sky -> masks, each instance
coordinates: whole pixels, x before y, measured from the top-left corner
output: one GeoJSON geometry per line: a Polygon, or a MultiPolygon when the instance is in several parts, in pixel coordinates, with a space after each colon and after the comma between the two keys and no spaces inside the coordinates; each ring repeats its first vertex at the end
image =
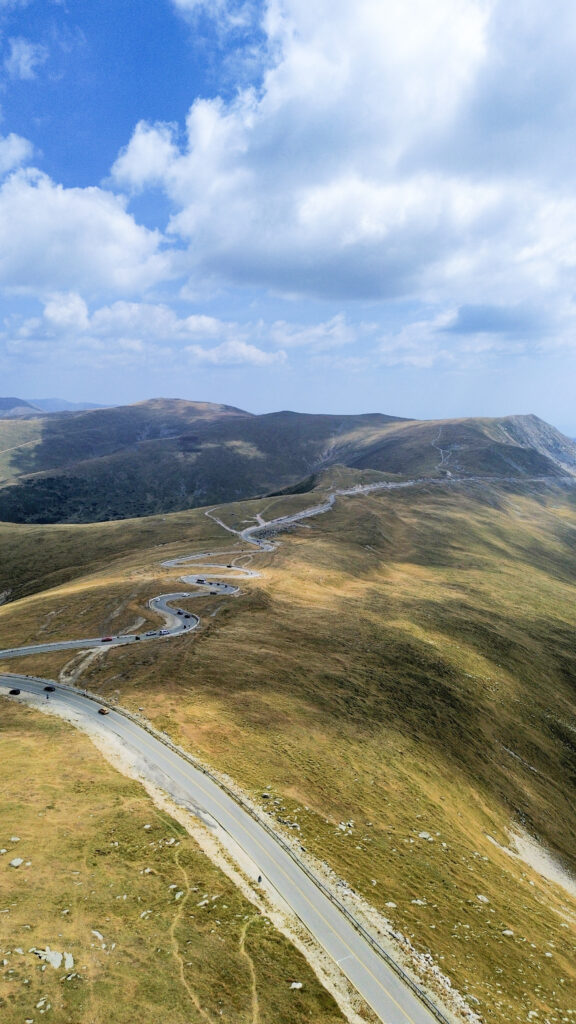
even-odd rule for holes
{"type": "Polygon", "coordinates": [[[576,7],[559,0],[226,0],[0,0],[0,395],[120,404],[161,397],[220,402],[257,412],[280,410],[343,413],[379,412],[421,418],[535,413],[576,437],[576,75],[576,7]]]}

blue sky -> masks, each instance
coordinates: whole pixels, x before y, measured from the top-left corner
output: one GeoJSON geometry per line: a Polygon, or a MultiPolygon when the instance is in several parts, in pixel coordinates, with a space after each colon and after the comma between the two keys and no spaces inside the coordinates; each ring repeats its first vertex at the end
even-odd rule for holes
{"type": "Polygon", "coordinates": [[[575,380],[576,160],[576,10],[562,0],[371,0],[112,0],[0,0],[0,393],[120,404],[160,396],[224,402],[259,412],[283,408],[322,412],[378,411],[422,418],[534,412],[576,436],[575,380]]]}

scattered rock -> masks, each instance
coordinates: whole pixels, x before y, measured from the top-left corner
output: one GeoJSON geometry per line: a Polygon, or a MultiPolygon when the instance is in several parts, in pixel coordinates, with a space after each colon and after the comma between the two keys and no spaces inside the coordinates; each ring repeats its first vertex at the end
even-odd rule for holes
{"type": "Polygon", "coordinates": [[[392,909],[396,909],[397,908],[397,904],[393,902],[390,901],[385,904],[385,906],[392,909]]]}
{"type": "Polygon", "coordinates": [[[292,982],[290,985],[290,989],[293,990],[301,990],[303,987],[303,983],[297,982],[292,982]]]}
{"type": "Polygon", "coordinates": [[[20,838],[20,837],[15,836],[11,836],[10,838],[10,842],[13,843],[17,843],[21,841],[20,838]]]}
{"type": "Polygon", "coordinates": [[[419,833],[419,838],[432,842],[434,839],[430,833],[426,831],[423,831],[419,833]]]}
{"type": "Polygon", "coordinates": [[[514,931],[510,929],[506,929],[502,931],[502,935],[505,936],[510,937],[514,935],[514,931]]]}
{"type": "Polygon", "coordinates": [[[485,896],[481,894],[477,895],[477,900],[482,903],[485,904],[489,904],[489,899],[485,896]]]}
{"type": "Polygon", "coordinates": [[[18,868],[24,863],[23,858],[14,858],[9,862],[9,866],[13,867],[14,868],[18,868]]]}
{"type": "Polygon", "coordinates": [[[91,934],[97,938],[100,942],[103,942],[104,940],[103,936],[99,931],[92,929],[91,934]]]}

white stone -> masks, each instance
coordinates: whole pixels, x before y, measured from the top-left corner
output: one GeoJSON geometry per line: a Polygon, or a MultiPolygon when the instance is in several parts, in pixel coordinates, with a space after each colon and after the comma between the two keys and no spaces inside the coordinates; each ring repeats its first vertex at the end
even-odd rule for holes
{"type": "Polygon", "coordinates": [[[514,935],[514,934],[513,930],[509,929],[506,929],[502,931],[502,935],[509,937],[514,935]]]}
{"type": "Polygon", "coordinates": [[[9,866],[13,867],[14,868],[18,868],[22,865],[23,861],[23,858],[15,858],[9,862],[9,866]]]}
{"type": "Polygon", "coordinates": [[[478,901],[484,904],[489,904],[489,900],[486,896],[479,894],[477,896],[478,901]]]}
{"type": "Polygon", "coordinates": [[[297,982],[292,982],[290,986],[291,991],[292,990],[301,990],[303,987],[303,983],[297,982]]]}

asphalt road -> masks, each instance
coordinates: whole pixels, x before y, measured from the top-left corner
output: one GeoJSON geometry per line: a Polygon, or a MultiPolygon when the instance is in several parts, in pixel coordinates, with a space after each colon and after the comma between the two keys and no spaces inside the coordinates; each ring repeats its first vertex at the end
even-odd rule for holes
{"type": "MultiPolygon", "coordinates": [[[[385,1024],[431,1024],[436,1019],[388,966],[377,953],[275,838],[271,835],[208,776],[116,709],[105,716],[98,715],[98,703],[69,688],[56,684],[56,690],[48,698],[53,705],[72,709],[85,721],[92,722],[118,736],[122,743],[137,755],[140,770],[216,832],[219,826],[232,836],[255,866],[255,875],[260,874],[280,895],[385,1024]]],[[[0,675],[0,693],[7,694],[10,688],[17,687],[27,694],[36,694],[40,708],[46,699],[43,688],[47,681],[24,676],[0,675]]]]}
{"type": "MultiPolygon", "coordinates": [[[[261,874],[280,895],[385,1024],[429,1024],[442,1018],[432,1014],[414,992],[394,971],[274,835],[270,833],[213,780],[179,754],[118,710],[100,717],[97,703],[77,690],[56,684],[56,690],[47,697],[43,687],[49,681],[28,676],[0,675],[0,695],[16,687],[28,695],[36,694],[40,708],[48,698],[55,707],[71,709],[83,719],[115,734],[139,758],[141,771],[180,803],[214,829],[223,828],[237,843],[254,864],[256,876],[261,874]]],[[[200,622],[199,616],[178,614],[178,602],[208,593],[231,596],[239,588],[199,572],[181,578],[183,582],[195,585],[197,593],[181,592],[159,595],[149,601],[149,607],[164,618],[164,627],[133,635],[115,636],[104,642],[102,637],[32,645],[0,651],[0,659],[65,650],[120,646],[171,637],[196,628],[200,622]]],[[[378,484],[332,493],[325,502],[303,511],[242,530],[235,530],[220,521],[211,510],[205,513],[231,533],[263,550],[273,551],[276,545],[258,537],[260,531],[277,531],[301,520],[329,511],[338,495],[362,493],[396,485],[378,484]]],[[[201,558],[221,556],[227,552],[212,552],[164,562],[165,567],[174,567],[200,563],[201,558]]],[[[254,570],[230,564],[223,566],[210,563],[210,569],[230,569],[237,576],[258,576],[254,570]]]]}

